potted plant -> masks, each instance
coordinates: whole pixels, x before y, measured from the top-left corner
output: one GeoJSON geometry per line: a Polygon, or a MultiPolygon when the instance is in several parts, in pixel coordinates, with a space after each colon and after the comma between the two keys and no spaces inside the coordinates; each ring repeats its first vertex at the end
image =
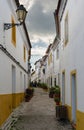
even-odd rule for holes
{"type": "Polygon", "coordinates": [[[54,102],[55,100],[57,106],[58,105],[60,104],[60,98],[58,97],[54,97],[54,102]]]}
{"type": "Polygon", "coordinates": [[[58,86],[56,86],[54,92],[54,100],[56,103],[56,105],[59,105],[60,103],[60,87],[58,86]]]}
{"type": "Polygon", "coordinates": [[[55,91],[55,87],[51,87],[49,90],[49,97],[52,98],[53,98],[55,91]]]}
{"type": "Polygon", "coordinates": [[[42,88],[43,90],[48,91],[48,87],[46,83],[38,83],[38,87],[42,88]]]}
{"type": "Polygon", "coordinates": [[[42,88],[46,91],[48,91],[48,87],[46,83],[42,83],[42,88]]]}
{"type": "Polygon", "coordinates": [[[29,100],[33,97],[34,89],[31,87],[30,87],[26,89],[25,94],[25,100],[26,102],[31,101],[29,100]]]}

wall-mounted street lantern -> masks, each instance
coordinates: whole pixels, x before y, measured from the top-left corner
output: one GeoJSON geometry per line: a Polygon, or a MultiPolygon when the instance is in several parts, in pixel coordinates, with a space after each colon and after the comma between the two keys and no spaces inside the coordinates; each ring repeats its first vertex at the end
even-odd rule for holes
{"type": "Polygon", "coordinates": [[[17,26],[21,25],[24,21],[26,17],[27,12],[24,6],[22,5],[21,5],[17,8],[16,12],[17,16],[17,18],[20,23],[4,23],[4,30],[7,30],[15,26],[17,26]]]}

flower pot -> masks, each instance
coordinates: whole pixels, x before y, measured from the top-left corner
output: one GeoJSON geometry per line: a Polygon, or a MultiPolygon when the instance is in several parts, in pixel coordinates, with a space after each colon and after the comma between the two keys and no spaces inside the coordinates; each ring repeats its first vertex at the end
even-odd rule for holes
{"type": "Polygon", "coordinates": [[[60,102],[56,102],[56,105],[60,105],[60,102]]]}

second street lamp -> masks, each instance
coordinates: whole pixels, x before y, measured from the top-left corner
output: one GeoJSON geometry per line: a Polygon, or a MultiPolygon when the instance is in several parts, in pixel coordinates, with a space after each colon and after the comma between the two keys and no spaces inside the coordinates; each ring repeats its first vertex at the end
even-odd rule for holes
{"type": "Polygon", "coordinates": [[[4,23],[4,30],[7,30],[15,26],[20,26],[25,20],[27,12],[24,6],[22,5],[21,5],[17,8],[16,12],[17,16],[17,18],[20,23],[4,23]]]}

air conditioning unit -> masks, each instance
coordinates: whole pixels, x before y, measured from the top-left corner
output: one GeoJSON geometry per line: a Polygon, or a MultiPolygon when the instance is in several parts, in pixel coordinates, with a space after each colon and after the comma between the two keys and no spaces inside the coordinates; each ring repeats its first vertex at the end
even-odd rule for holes
{"type": "Polygon", "coordinates": [[[67,107],[64,105],[59,105],[61,106],[56,106],[56,118],[63,119],[67,119],[67,107]]]}

